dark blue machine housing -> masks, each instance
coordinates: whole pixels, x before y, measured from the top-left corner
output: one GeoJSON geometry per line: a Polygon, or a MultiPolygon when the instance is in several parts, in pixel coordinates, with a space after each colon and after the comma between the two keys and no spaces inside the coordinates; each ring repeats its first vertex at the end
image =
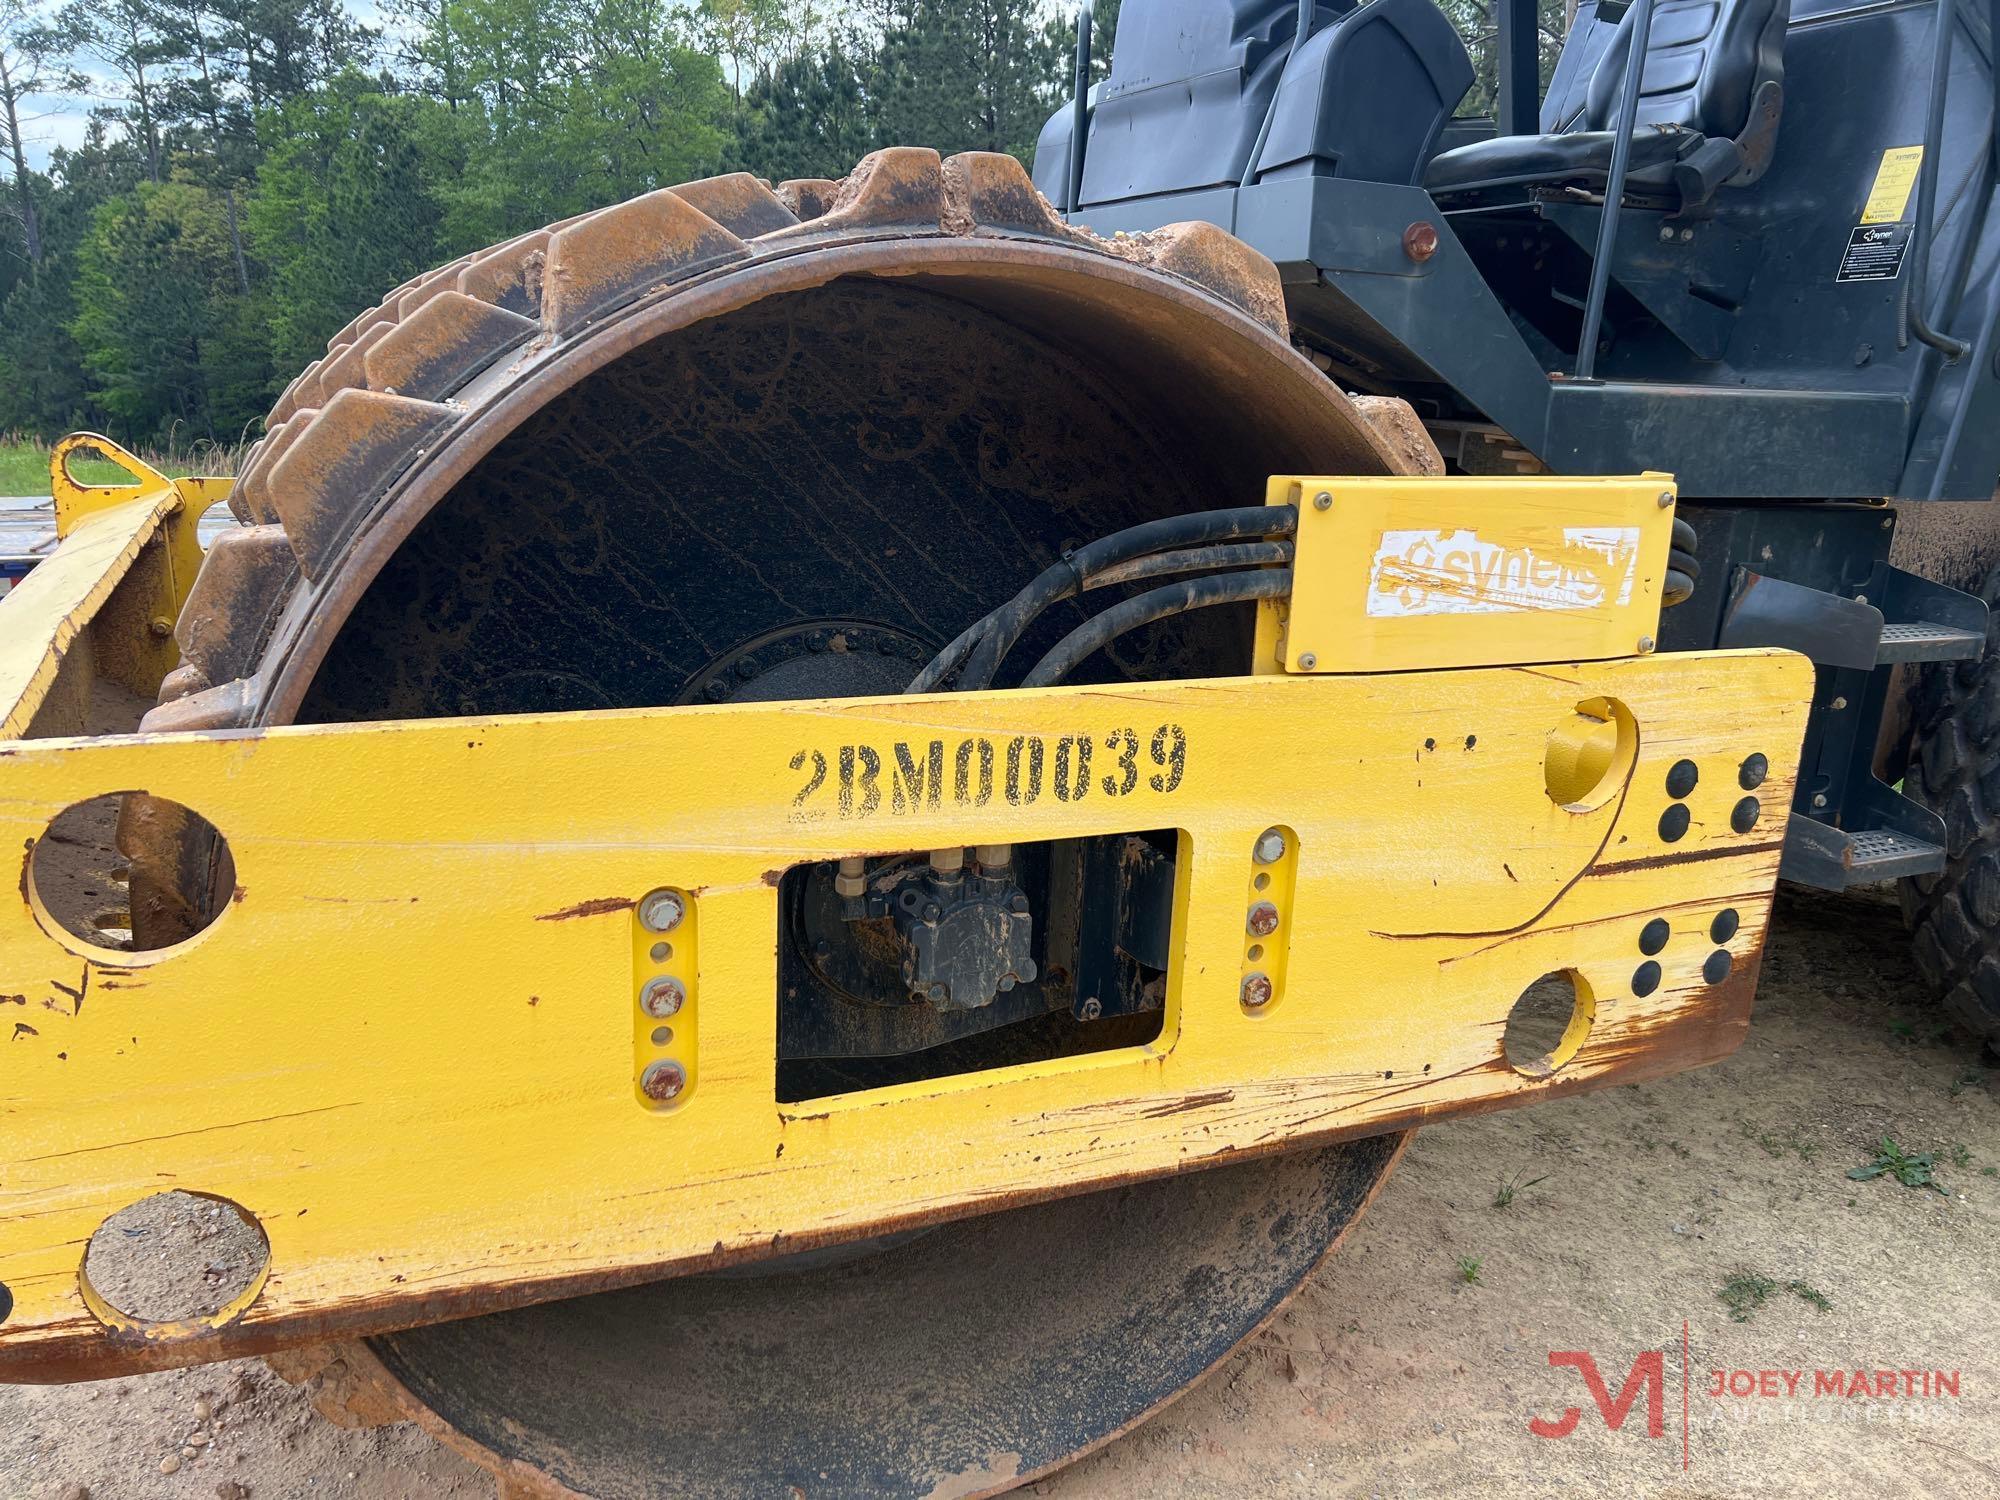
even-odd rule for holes
{"type": "Polygon", "coordinates": [[[1479,125],[1450,118],[1473,77],[1463,46],[1430,0],[1375,0],[1351,9],[1313,7],[1310,36],[1295,46],[1300,7],[1274,0],[1127,0],[1107,82],[1094,89],[1079,204],[1066,202],[1072,109],[1052,117],[1037,148],[1036,182],[1077,221],[1108,233],[1201,218],[1234,231],[1280,265],[1299,342],[1327,357],[1343,385],[1407,397],[1454,445],[1464,423],[1495,427],[1558,473],[1672,469],[1688,493],[1708,497],[1988,499],[2000,474],[2000,233],[1996,233],[1991,0],[1843,5],[1833,1],[1683,0],[1583,0],[1538,124],[1478,141],[1479,125]],[[1650,9],[1650,29],[1597,336],[1586,358],[1582,338],[1634,22],[1650,9]],[[1888,223],[1863,223],[1885,152],[1925,148],[1902,210],[1888,223]],[[1405,228],[1421,221],[1438,229],[1438,252],[1419,263],[1403,250],[1405,228]],[[1934,91],[1940,17],[1949,19],[1942,91],[1934,91]]]}
{"type": "Polygon", "coordinates": [[[1932,872],[1946,863],[1943,820],[1892,790],[1910,750],[1904,663],[1972,659],[1985,647],[1985,605],[1962,592],[2000,558],[1993,506],[1920,507],[1974,524],[1920,525],[1888,565],[1897,519],[1885,501],[1989,501],[2000,478],[2000,273],[1993,0],[1582,0],[1545,98],[1538,98],[1535,0],[1499,0],[1497,120],[1454,118],[1474,75],[1464,47],[1432,0],[1125,0],[1108,80],[1052,116],[1037,145],[1036,184],[1075,221],[1108,234],[1203,219],[1230,230],[1277,263],[1297,345],[1344,388],[1408,399],[1458,470],[1494,473],[1523,462],[1565,475],[1670,470],[1702,538],[1703,586],[1662,622],[1664,648],[1779,642],[1814,656],[1821,679],[1784,873],[1822,886],[1932,872]]]}

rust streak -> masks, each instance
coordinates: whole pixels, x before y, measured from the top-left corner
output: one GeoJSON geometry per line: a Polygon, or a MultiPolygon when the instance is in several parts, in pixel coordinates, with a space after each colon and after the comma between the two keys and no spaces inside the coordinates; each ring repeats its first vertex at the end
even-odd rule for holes
{"type": "Polygon", "coordinates": [[[1142,1113],[1149,1118],[1158,1118],[1231,1102],[1235,1096],[1234,1090],[1222,1089],[1158,1102],[1145,1109],[1142,1113]]]}
{"type": "Polygon", "coordinates": [[[551,913],[537,915],[535,921],[559,921],[633,909],[636,903],[632,898],[612,897],[587,900],[551,913]]]}

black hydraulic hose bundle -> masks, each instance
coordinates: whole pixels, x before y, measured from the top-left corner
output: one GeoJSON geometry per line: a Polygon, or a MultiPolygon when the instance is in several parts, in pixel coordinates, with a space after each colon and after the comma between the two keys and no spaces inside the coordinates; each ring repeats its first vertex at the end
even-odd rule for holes
{"type": "Polygon", "coordinates": [[[1701,569],[1696,555],[1697,535],[1691,524],[1677,516],[1673,519],[1668,564],[1662,591],[1662,608],[1682,603],[1692,594],[1701,569]]]}
{"type": "MultiPolygon", "coordinates": [[[[1290,544],[1255,540],[1292,535],[1298,521],[1295,507],[1262,505],[1168,517],[1127,528],[1069,553],[1043,571],[1011,600],[975,622],[945,647],[904,690],[914,694],[936,691],[955,673],[954,689],[973,692],[990,687],[1002,659],[1039,615],[1050,606],[1095,587],[1177,572],[1290,561],[1290,544]]],[[[1166,610],[1150,619],[1225,599],[1202,599],[1166,610]]],[[[1262,569],[1251,577],[1280,577],[1276,570],[1262,569]]],[[[1282,593],[1289,588],[1290,572],[1282,570],[1282,593]]],[[[1124,630],[1148,622],[1134,617],[1124,630]]],[[[1076,662],[1096,648],[1095,644],[1078,654],[1076,662]]],[[[1222,582],[1212,576],[1196,582],[1222,582]]]]}
{"type": "MultiPolygon", "coordinates": [[[[1070,631],[1022,678],[1021,687],[1051,686],[1118,635],[1173,615],[1221,604],[1287,596],[1291,588],[1295,506],[1255,506],[1175,516],[1130,527],[1070,552],[1039,575],[1009,601],[978,620],[945,646],[904,689],[910,694],[941,690],[975,691],[990,687],[1004,657],[1047,608],[1086,591],[1151,578],[1193,575],[1130,597],[1070,631]]],[[[1693,526],[1675,517],[1662,593],[1662,608],[1690,598],[1700,571],[1693,526]]]]}

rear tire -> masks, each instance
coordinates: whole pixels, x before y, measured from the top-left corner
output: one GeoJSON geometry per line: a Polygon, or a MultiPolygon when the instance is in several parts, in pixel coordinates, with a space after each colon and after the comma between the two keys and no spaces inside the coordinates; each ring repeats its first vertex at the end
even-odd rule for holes
{"type": "Polygon", "coordinates": [[[1903,786],[1907,795],[1941,815],[1946,826],[1947,864],[1940,874],[1901,881],[1901,900],[1918,968],[1940,996],[1949,1016],[1992,1048],[2000,1047],[2000,639],[2000,567],[1992,570],[1978,592],[1995,613],[1985,653],[1977,660],[1926,667],[1917,694],[1916,741],[1903,786]]]}

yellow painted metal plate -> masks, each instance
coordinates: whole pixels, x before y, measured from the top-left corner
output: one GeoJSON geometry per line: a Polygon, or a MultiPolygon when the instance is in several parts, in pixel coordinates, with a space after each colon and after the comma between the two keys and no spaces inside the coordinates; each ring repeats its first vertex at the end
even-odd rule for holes
{"type": "Polygon", "coordinates": [[[15,1302],[0,1331],[0,1379],[74,1378],[405,1325],[811,1243],[1672,1070],[1727,1054],[1746,1025],[1813,674],[1789,653],[1715,653],[1554,667],[1210,682],[13,744],[0,749],[0,847],[31,846],[62,807],[135,786],[193,807],[224,831],[236,860],[235,900],[200,936],[149,958],[90,948],[56,929],[30,888],[0,919],[0,1042],[8,1067],[0,1198],[0,1276],[15,1302]],[[1182,830],[1165,1028],[1157,1044],[783,1106],[775,1094],[778,877],[795,862],[963,843],[1035,840],[1157,828],[1182,830]],[[269,1238],[271,1273],[252,1306],[224,1328],[107,1334],[78,1287],[83,1246],[106,1215],[170,1186],[240,1203],[269,1238]],[[667,1109],[635,1089],[635,901],[666,886],[692,898],[701,938],[683,977],[700,1012],[698,1083],[667,1109]],[[1569,968],[1593,997],[1588,1033],[1552,1077],[1517,1072],[1500,1054],[1507,1009],[1530,980],[1569,968]],[[1255,838],[1274,823],[1294,830],[1295,863],[1284,871],[1280,1000],[1258,1014],[1240,1002],[1255,838]],[[1549,796],[1545,752],[1577,726],[1576,704],[1609,700],[1630,716],[1621,754],[1561,756],[1565,788],[1592,764],[1608,779],[1561,807],[1549,796]],[[1662,840],[1666,769],[1685,757],[1701,768],[1684,837],[1662,840]],[[1641,926],[1657,914],[1672,925],[1657,989],[1634,993],[1641,926]],[[1770,761],[1756,822],[1732,830],[1739,762],[1758,752],[1770,761]],[[1709,928],[1724,907],[1741,926],[1719,945],[1709,928]],[[1726,979],[1703,976],[1718,946],[1730,956],[1726,979]]]}
{"type": "Polygon", "coordinates": [[[1274,477],[1268,501],[1299,507],[1292,598],[1266,607],[1260,638],[1259,668],[1304,672],[1357,672],[1616,658],[1653,649],[1671,538],[1673,481],[1665,474],[1621,478],[1489,477],[1274,477]]]}

